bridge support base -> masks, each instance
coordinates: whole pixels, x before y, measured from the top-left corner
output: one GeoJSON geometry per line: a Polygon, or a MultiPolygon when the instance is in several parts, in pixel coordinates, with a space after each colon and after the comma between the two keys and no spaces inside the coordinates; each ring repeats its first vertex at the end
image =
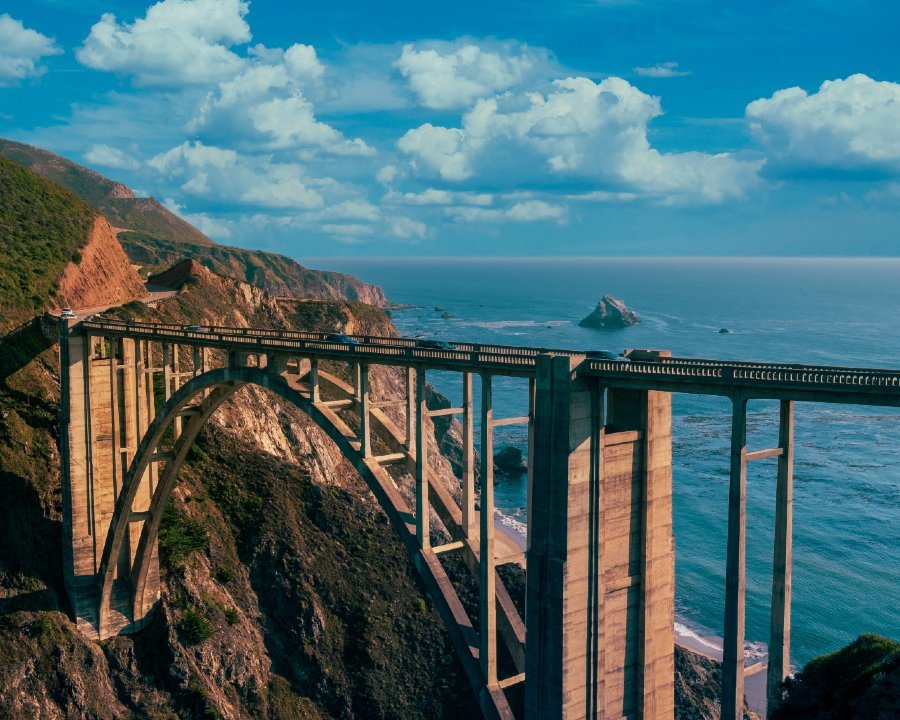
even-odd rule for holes
{"type": "Polygon", "coordinates": [[[647,720],[671,720],[674,715],[674,554],[671,495],[671,402],[669,393],[604,389],[575,374],[575,362],[566,356],[539,356],[535,398],[534,461],[527,575],[526,716],[529,720],[640,718],[647,720]]]}

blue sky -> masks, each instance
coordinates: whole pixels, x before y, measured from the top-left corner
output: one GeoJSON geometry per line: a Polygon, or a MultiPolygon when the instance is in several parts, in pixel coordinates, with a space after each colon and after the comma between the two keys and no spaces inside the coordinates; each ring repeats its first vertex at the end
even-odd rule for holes
{"type": "Polygon", "coordinates": [[[220,242],[283,252],[294,257],[364,255],[899,255],[900,247],[900,4],[890,2],[717,2],[701,0],[565,0],[549,3],[515,1],[286,3],[269,0],[164,0],[158,3],[85,0],[31,0],[0,4],[0,136],[48,148],[157,198],[220,242]]]}

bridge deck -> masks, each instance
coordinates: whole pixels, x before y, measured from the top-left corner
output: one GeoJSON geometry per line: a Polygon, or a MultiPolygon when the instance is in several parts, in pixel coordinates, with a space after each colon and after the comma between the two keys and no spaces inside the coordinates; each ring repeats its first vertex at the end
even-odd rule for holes
{"type": "Polygon", "coordinates": [[[398,337],[352,336],[358,344],[335,342],[323,333],[266,329],[205,326],[202,331],[189,330],[185,325],[85,320],[78,326],[89,334],[143,339],[232,350],[283,353],[323,359],[390,365],[414,366],[423,365],[431,369],[487,373],[515,377],[534,377],[537,355],[548,354],[586,357],[580,371],[607,386],[682,393],[719,395],[752,399],[772,399],[900,407],[900,370],[836,367],[830,366],[664,357],[650,360],[638,359],[623,361],[590,358],[589,354],[571,350],[459,342],[447,350],[421,347],[416,339],[398,337]]]}

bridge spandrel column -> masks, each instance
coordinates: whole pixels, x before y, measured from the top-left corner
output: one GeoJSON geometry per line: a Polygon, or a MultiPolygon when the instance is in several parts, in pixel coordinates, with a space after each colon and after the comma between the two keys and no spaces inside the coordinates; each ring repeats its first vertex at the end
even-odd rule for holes
{"type": "Polygon", "coordinates": [[[671,407],[669,394],[609,390],[609,421],[604,423],[604,392],[576,375],[570,358],[541,356],[538,361],[534,408],[534,449],[529,531],[526,668],[526,718],[634,718],[670,720],[674,715],[674,558],[671,519],[671,407]]]}

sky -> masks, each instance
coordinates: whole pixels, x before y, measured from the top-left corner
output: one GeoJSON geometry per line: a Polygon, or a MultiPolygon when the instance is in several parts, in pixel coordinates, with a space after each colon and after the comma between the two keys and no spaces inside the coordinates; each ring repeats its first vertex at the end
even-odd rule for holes
{"type": "Polygon", "coordinates": [[[898,256],[900,246],[900,3],[886,0],[742,0],[601,0],[412,2],[229,0],[120,0],[0,0],[0,136],[49,149],[156,198],[220,243],[280,252],[296,258],[336,256],[699,256],[703,255],[898,256]]]}

